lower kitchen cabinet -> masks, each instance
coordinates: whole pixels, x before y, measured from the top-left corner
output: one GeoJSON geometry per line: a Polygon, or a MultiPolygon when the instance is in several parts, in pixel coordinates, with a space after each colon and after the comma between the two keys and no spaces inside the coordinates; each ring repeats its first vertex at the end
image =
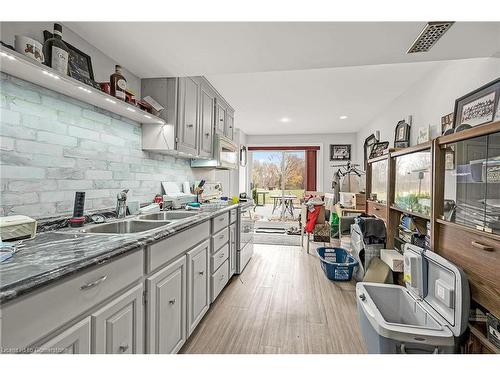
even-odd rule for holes
{"type": "Polygon", "coordinates": [[[184,256],[163,268],[146,279],[147,299],[147,349],[148,353],[157,353],[161,354],[176,353],[182,346],[186,339],[186,257],[184,256]]]}
{"type": "Polygon", "coordinates": [[[102,308],[92,314],[93,340],[93,352],[100,354],[128,354],[143,353],[143,286],[140,284],[121,295],[102,308]]]}
{"type": "Polygon", "coordinates": [[[236,266],[237,246],[237,240],[236,236],[237,232],[237,228],[236,224],[232,224],[229,228],[229,278],[235,274],[236,270],[236,266]]]}
{"type": "Polygon", "coordinates": [[[91,320],[89,316],[64,331],[52,339],[41,345],[36,351],[36,353],[57,354],[90,354],[91,350],[91,320]]]}
{"type": "Polygon", "coordinates": [[[209,276],[210,245],[210,241],[207,240],[202,243],[187,253],[187,262],[188,268],[187,272],[188,280],[187,294],[188,292],[187,305],[188,315],[187,319],[188,335],[192,333],[209,308],[210,302],[209,276]]]}

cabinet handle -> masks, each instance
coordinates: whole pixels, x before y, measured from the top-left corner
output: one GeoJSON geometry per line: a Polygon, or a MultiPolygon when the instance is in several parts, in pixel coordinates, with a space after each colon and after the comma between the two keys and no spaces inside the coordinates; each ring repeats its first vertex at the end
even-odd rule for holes
{"type": "Polygon", "coordinates": [[[126,344],[124,345],[120,345],[119,347],[119,351],[120,353],[124,353],[128,350],[129,346],[130,345],[126,344]]]}
{"type": "Polygon", "coordinates": [[[226,218],[222,217],[217,220],[221,221],[225,221],[223,220],[226,218]]]}
{"type": "Polygon", "coordinates": [[[204,271],[199,271],[199,274],[202,275],[204,274],[204,271]]]}
{"type": "Polygon", "coordinates": [[[225,254],[223,253],[221,253],[219,257],[220,258],[224,258],[225,254]]]}
{"type": "Polygon", "coordinates": [[[377,211],[381,210],[377,207],[374,207],[375,212],[376,211],[377,211]]]}
{"type": "Polygon", "coordinates": [[[170,299],[169,304],[173,305],[174,303],[175,305],[176,299],[175,298],[171,300],[170,299]]]}
{"type": "Polygon", "coordinates": [[[223,234],[219,236],[219,239],[223,239],[224,238],[224,234],[223,234]]]}
{"type": "Polygon", "coordinates": [[[220,278],[220,280],[222,280],[226,277],[225,276],[223,273],[220,278]]]}
{"type": "Polygon", "coordinates": [[[189,128],[193,128],[194,125],[192,124],[186,124],[186,127],[189,128]]]}
{"type": "Polygon", "coordinates": [[[210,136],[210,133],[205,133],[205,136],[208,137],[210,136]]]}
{"type": "Polygon", "coordinates": [[[473,247],[486,251],[490,252],[494,250],[495,249],[491,246],[485,245],[481,243],[474,241],[471,242],[471,243],[473,247]]]}
{"type": "Polygon", "coordinates": [[[89,289],[94,287],[98,285],[107,279],[107,275],[103,275],[105,276],[102,276],[96,280],[87,284],[81,286],[80,289],[83,290],[89,289]]]}

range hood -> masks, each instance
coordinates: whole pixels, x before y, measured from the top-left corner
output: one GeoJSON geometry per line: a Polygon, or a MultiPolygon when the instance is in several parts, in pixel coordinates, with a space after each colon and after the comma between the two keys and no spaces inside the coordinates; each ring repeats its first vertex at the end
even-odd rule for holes
{"type": "Polygon", "coordinates": [[[200,159],[191,159],[191,167],[196,168],[205,168],[228,169],[237,169],[239,163],[238,146],[231,139],[215,133],[213,152],[213,159],[206,160],[200,159]]]}

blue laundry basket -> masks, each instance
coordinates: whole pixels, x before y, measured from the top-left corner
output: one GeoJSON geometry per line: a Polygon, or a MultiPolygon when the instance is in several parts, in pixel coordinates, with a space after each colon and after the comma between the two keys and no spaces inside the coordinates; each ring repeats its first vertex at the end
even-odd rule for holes
{"type": "Polygon", "coordinates": [[[320,264],[328,279],[335,281],[347,281],[351,280],[354,268],[358,266],[358,261],[345,249],[333,247],[320,247],[316,250],[320,260],[320,264]]]}

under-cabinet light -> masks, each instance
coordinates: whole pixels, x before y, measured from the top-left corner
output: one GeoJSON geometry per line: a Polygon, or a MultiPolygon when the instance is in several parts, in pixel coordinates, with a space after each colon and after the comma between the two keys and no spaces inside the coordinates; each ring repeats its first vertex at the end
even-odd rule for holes
{"type": "Polygon", "coordinates": [[[348,116],[344,115],[343,115],[339,117],[341,120],[347,119],[348,116]]]}
{"type": "Polygon", "coordinates": [[[43,74],[50,76],[52,78],[59,80],[60,78],[60,77],[56,75],[45,70],[43,70],[43,74]]]}
{"type": "Polygon", "coordinates": [[[136,112],[136,110],[132,108],[128,107],[126,109],[132,112],[136,112]]]}
{"type": "Polygon", "coordinates": [[[11,60],[15,60],[17,59],[13,56],[4,52],[0,52],[0,55],[4,57],[6,57],[11,60]]]}
{"type": "Polygon", "coordinates": [[[149,119],[153,118],[152,117],[148,115],[145,115],[143,116],[149,119]]]}
{"type": "Polygon", "coordinates": [[[79,89],[87,93],[91,93],[91,90],[88,89],[81,86],[78,86],[79,89]]]}
{"type": "Polygon", "coordinates": [[[108,98],[104,98],[107,99],[105,100],[113,104],[116,104],[116,101],[113,100],[108,98]]]}

